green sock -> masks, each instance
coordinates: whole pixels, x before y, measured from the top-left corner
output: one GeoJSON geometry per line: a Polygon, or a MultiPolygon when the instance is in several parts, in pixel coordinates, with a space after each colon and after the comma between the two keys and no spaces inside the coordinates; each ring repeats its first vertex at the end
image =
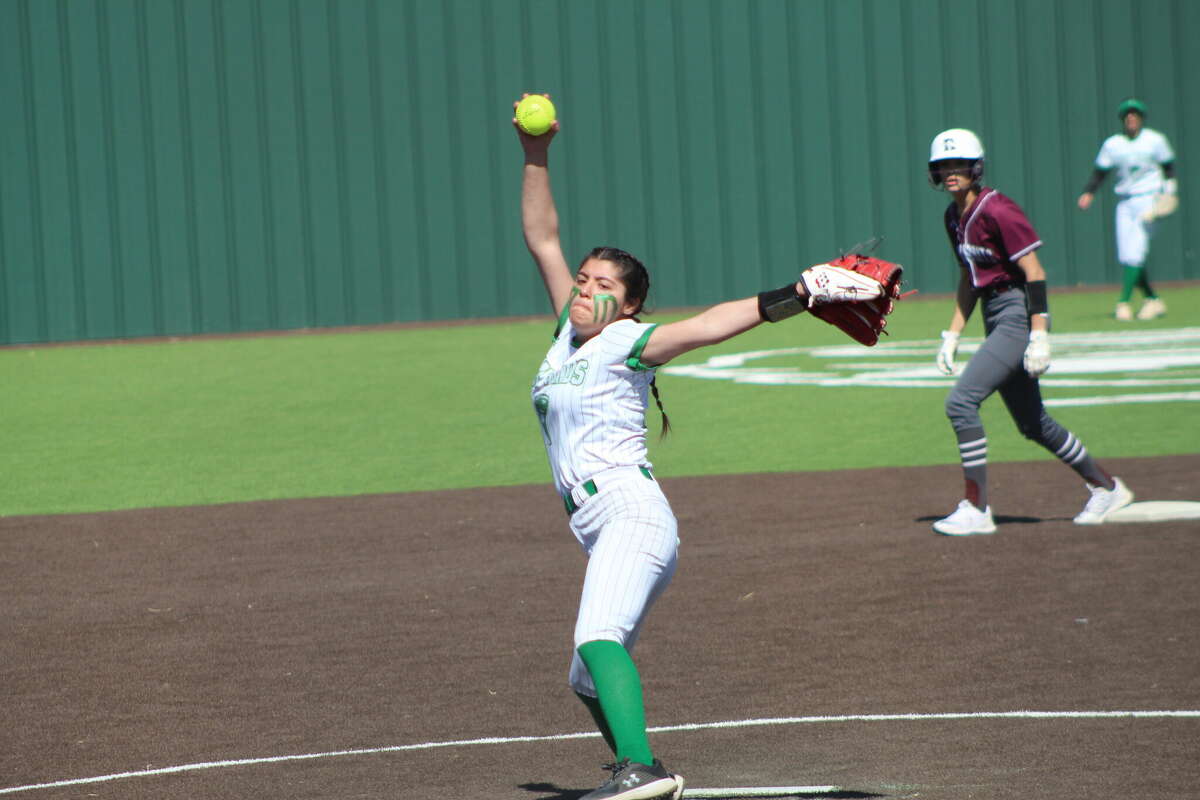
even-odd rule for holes
{"type": "Polygon", "coordinates": [[[1137,280],[1136,285],[1143,293],[1146,299],[1157,299],[1157,295],[1150,283],[1148,277],[1148,271],[1144,266],[1138,270],[1139,274],[1137,280]]]}
{"type": "Polygon", "coordinates": [[[601,708],[599,700],[579,692],[576,692],[577,697],[582,701],[589,711],[599,730],[606,743],[615,756],[617,751],[616,743],[611,730],[601,708]]]}
{"type": "Polygon", "coordinates": [[[604,640],[595,640],[582,645],[577,649],[589,671],[596,687],[600,709],[609,729],[617,760],[628,758],[632,762],[653,764],[653,756],[647,736],[641,682],[637,669],[627,650],[620,643],[604,640]]]}
{"type": "Polygon", "coordinates": [[[1128,265],[1124,267],[1122,289],[1118,302],[1125,303],[1130,300],[1134,287],[1141,280],[1142,270],[1140,267],[1133,267],[1128,265]]]}

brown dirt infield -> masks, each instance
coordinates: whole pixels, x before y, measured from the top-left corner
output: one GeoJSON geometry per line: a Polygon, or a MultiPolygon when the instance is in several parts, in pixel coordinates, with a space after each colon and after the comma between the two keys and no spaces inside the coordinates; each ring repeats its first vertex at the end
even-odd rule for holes
{"type": "MultiPolygon", "coordinates": [[[[572,800],[598,783],[606,753],[598,737],[477,742],[591,731],[590,720],[564,684],[582,560],[551,489],[533,486],[0,520],[4,710],[0,738],[0,794],[17,798],[469,798],[572,800]],[[199,764],[207,767],[5,792],[19,787],[199,764]],[[425,744],[444,746],[337,755],[345,751],[425,744]],[[265,762],[260,759],[306,754],[322,757],[265,762]]],[[[1055,461],[990,466],[999,534],[962,540],[936,536],[928,525],[957,502],[958,467],[665,479],[683,538],[679,574],[648,622],[637,652],[652,727],[823,716],[1038,711],[1200,710],[1200,523],[1194,520],[1081,528],[1070,523],[1086,496],[1071,474],[1055,461]]],[[[657,752],[694,787],[838,785],[833,797],[941,798],[1200,797],[1200,717],[998,718],[969,719],[833,720],[671,730],[651,734],[657,752]]],[[[1143,500],[1200,500],[1200,455],[1107,462],[1143,500]]]]}

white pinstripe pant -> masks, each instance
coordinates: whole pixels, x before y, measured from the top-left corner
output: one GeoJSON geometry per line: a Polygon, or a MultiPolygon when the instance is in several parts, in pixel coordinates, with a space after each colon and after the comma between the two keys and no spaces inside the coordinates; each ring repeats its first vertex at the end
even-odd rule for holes
{"type": "Polygon", "coordinates": [[[596,691],[590,675],[577,651],[578,646],[590,641],[605,640],[619,642],[631,653],[649,609],[670,583],[675,571],[679,544],[676,519],[657,482],[646,478],[636,467],[616,474],[606,473],[596,479],[599,492],[587,500],[571,517],[569,526],[589,558],[574,633],[574,649],[569,672],[569,683],[575,691],[595,698],[596,691]]]}
{"type": "Polygon", "coordinates": [[[1131,196],[1120,200],[1115,207],[1115,219],[1117,254],[1118,262],[1124,266],[1143,267],[1149,252],[1150,240],[1155,228],[1155,224],[1144,220],[1141,216],[1153,207],[1156,195],[1152,193],[1131,196]]]}

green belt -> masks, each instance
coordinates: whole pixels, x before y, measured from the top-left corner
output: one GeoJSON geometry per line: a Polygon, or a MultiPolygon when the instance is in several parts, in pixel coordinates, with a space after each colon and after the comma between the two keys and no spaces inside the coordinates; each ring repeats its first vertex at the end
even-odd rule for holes
{"type": "MultiPolygon", "coordinates": [[[[566,493],[563,497],[565,507],[568,515],[573,514],[580,506],[574,500],[570,493],[566,493]]],[[[581,484],[588,497],[596,495],[599,490],[594,479],[590,479],[581,484]]],[[[652,473],[648,469],[643,466],[637,467],[645,477],[650,480],[654,480],[652,473]]]]}

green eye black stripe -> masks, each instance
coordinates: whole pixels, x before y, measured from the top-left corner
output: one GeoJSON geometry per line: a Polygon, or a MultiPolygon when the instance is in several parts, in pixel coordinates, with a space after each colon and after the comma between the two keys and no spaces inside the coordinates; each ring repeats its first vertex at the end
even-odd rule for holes
{"type": "Polygon", "coordinates": [[[616,316],[617,304],[615,296],[608,294],[596,294],[593,299],[593,310],[594,316],[593,321],[597,323],[608,321],[616,316]]]}

